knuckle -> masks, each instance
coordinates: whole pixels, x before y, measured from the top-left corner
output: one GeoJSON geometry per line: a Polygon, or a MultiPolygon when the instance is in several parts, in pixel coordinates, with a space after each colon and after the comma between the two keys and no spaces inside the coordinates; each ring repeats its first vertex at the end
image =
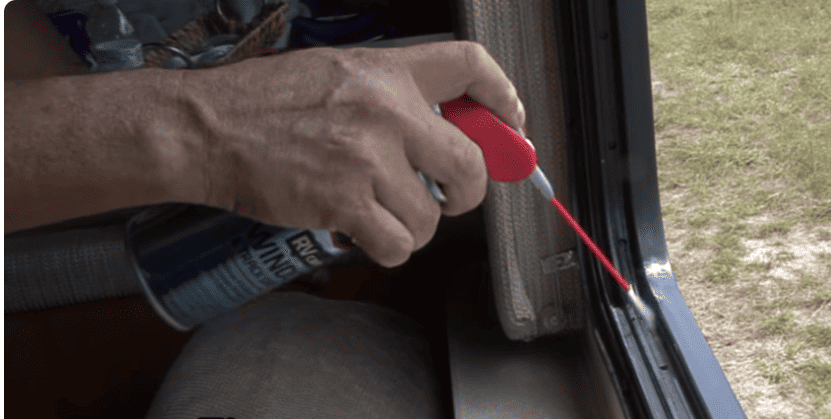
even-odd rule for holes
{"type": "Polygon", "coordinates": [[[348,175],[329,178],[324,187],[315,191],[317,211],[325,218],[321,221],[324,226],[335,228],[346,228],[352,232],[358,230],[358,226],[370,225],[373,220],[373,205],[374,197],[371,182],[367,182],[365,178],[359,175],[349,174],[348,175]]]}
{"type": "Polygon", "coordinates": [[[521,126],[522,125],[524,125],[527,119],[526,120],[527,117],[526,110],[523,104],[520,100],[517,100],[518,106],[518,113],[521,126]]]}
{"type": "Polygon", "coordinates": [[[468,54],[471,54],[472,58],[480,58],[482,55],[487,53],[485,47],[479,42],[472,40],[465,40],[462,41],[467,49],[468,54]]]}
{"type": "Polygon", "coordinates": [[[329,201],[329,206],[332,210],[337,212],[345,221],[366,225],[372,220],[373,214],[374,195],[371,184],[359,178],[349,178],[336,180],[330,189],[335,192],[330,194],[334,199],[329,201]]]}
{"type": "Polygon", "coordinates": [[[510,102],[512,105],[514,113],[518,116],[524,116],[524,107],[519,97],[515,87],[511,86],[513,91],[510,96],[510,102]]]}
{"type": "Polygon", "coordinates": [[[511,102],[513,105],[518,107],[519,101],[518,91],[516,87],[512,82],[508,86],[508,98],[511,102]]]}
{"type": "Polygon", "coordinates": [[[391,257],[398,260],[402,262],[407,260],[411,254],[413,250],[413,240],[409,238],[405,237],[398,237],[393,246],[394,250],[392,253],[391,257]]]}
{"type": "MultiPolygon", "coordinates": [[[[430,202],[429,203],[428,209],[422,213],[422,217],[414,235],[416,238],[416,243],[414,243],[414,250],[422,249],[434,236],[441,218],[441,209],[437,202],[430,202]]],[[[433,201],[432,198],[429,199],[433,201]]]]}
{"type": "Polygon", "coordinates": [[[467,67],[471,70],[474,70],[480,67],[480,63],[487,54],[487,51],[484,46],[480,43],[473,41],[468,41],[463,42],[467,67]]]}
{"type": "Polygon", "coordinates": [[[485,197],[487,189],[487,181],[483,182],[478,182],[469,186],[464,190],[467,194],[467,198],[465,202],[465,205],[459,208],[459,214],[465,213],[475,208],[482,203],[485,197]]]}
{"type": "Polygon", "coordinates": [[[525,111],[524,107],[521,102],[518,98],[514,97],[511,101],[512,105],[511,115],[510,116],[514,118],[514,122],[520,125],[524,125],[525,121],[525,111]]]}
{"type": "Polygon", "coordinates": [[[487,173],[481,151],[475,144],[471,143],[461,149],[454,161],[454,179],[461,194],[457,199],[444,208],[445,214],[452,216],[458,215],[466,212],[475,207],[481,202],[484,197],[482,193],[482,185],[487,183],[487,173]]]}
{"type": "Polygon", "coordinates": [[[413,248],[412,241],[403,237],[397,237],[394,241],[390,241],[386,246],[379,247],[380,259],[378,262],[384,266],[389,267],[394,267],[405,263],[410,257],[413,248]]]}
{"type": "Polygon", "coordinates": [[[453,171],[456,179],[466,182],[477,180],[482,177],[484,170],[484,159],[480,148],[474,143],[470,141],[464,141],[461,146],[457,148],[453,161],[454,162],[453,171]]]}

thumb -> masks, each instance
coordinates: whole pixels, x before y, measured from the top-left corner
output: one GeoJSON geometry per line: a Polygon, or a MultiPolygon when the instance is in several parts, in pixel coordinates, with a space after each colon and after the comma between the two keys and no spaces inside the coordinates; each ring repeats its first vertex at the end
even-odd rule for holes
{"type": "Polygon", "coordinates": [[[400,60],[409,70],[426,103],[431,104],[447,102],[466,94],[489,109],[506,124],[518,130],[525,122],[525,109],[517,94],[515,87],[499,65],[481,44],[471,41],[448,41],[410,46],[399,50],[400,60]]]}

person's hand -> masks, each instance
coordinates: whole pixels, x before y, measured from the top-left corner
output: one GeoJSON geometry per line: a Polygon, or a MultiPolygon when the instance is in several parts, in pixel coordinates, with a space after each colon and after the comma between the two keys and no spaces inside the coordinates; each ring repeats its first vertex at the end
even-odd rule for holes
{"type": "MultiPolygon", "coordinates": [[[[253,59],[227,66],[187,72],[182,81],[181,94],[190,108],[189,119],[190,144],[198,143],[203,157],[201,174],[207,185],[205,204],[230,210],[264,223],[289,227],[320,228],[346,233],[375,261],[386,268],[400,265],[434,236],[441,214],[457,216],[476,208],[485,198],[488,179],[481,150],[454,125],[432,111],[431,106],[468,94],[516,129],[525,123],[525,111],[511,82],[481,44],[468,41],[452,41],[389,49],[356,48],[352,49],[316,48],[253,59]],[[433,199],[416,174],[418,169],[442,185],[448,202],[442,207],[433,199]]],[[[175,121],[165,126],[175,132],[175,121]]]]}

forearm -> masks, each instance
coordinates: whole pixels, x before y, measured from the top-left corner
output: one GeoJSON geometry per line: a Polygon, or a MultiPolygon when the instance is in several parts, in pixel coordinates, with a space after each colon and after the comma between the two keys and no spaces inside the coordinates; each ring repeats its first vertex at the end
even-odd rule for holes
{"type": "Polygon", "coordinates": [[[199,203],[204,201],[204,183],[199,170],[204,154],[197,134],[187,130],[186,112],[180,99],[181,72],[156,68],[100,74],[5,82],[5,233],[120,208],[171,202],[199,203]]]}

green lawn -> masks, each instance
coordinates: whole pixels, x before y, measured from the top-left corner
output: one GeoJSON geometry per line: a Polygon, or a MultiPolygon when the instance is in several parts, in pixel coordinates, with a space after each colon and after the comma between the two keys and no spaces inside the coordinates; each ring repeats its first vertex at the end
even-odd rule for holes
{"type": "Polygon", "coordinates": [[[831,418],[831,238],[831,2],[811,0],[793,1],[717,1],[649,0],[647,4],[660,190],[670,257],[679,286],[749,418],[831,418]]]}

